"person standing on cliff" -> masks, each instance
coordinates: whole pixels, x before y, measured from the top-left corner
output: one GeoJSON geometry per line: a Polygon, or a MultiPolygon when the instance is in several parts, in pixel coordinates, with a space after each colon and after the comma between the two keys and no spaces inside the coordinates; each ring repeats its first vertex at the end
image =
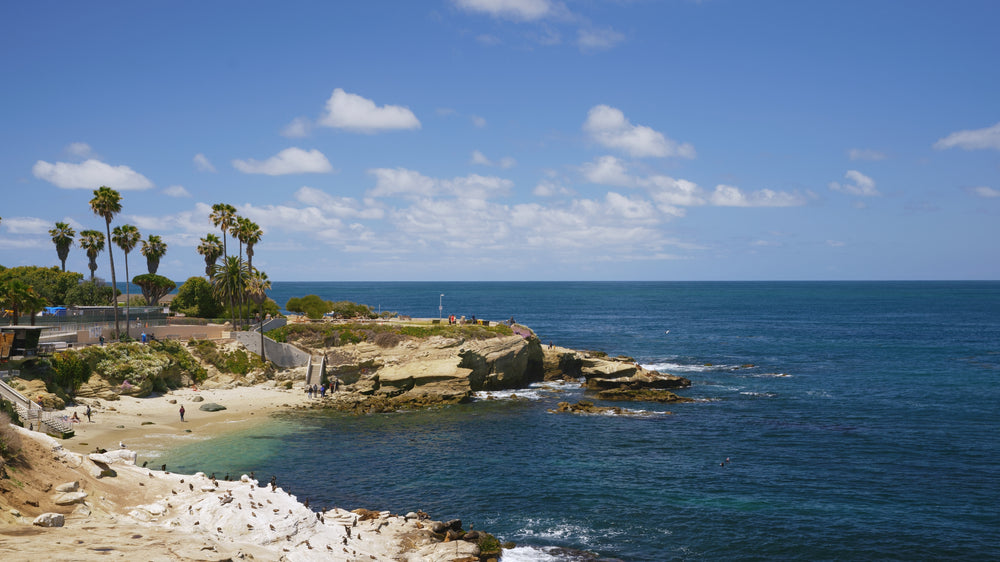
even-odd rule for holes
{"type": "Polygon", "coordinates": [[[183,405],[181,405],[179,410],[180,420],[182,422],[184,422],[184,419],[185,409],[183,405]]]}

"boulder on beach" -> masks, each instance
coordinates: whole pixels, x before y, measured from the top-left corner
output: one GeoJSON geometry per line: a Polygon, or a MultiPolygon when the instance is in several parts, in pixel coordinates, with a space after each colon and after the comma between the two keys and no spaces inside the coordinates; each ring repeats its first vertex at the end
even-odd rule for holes
{"type": "Polygon", "coordinates": [[[61,527],[64,525],[65,519],[63,514],[55,513],[44,513],[33,519],[33,525],[43,527],[61,527]]]}
{"type": "Polygon", "coordinates": [[[208,402],[210,403],[205,403],[200,406],[199,410],[212,412],[226,410],[227,408],[219,404],[212,402],[208,402]]]}

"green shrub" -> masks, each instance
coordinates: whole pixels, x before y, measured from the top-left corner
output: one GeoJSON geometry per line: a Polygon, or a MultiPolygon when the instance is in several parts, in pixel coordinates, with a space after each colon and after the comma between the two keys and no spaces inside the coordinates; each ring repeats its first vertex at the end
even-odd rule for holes
{"type": "Polygon", "coordinates": [[[73,350],[67,350],[55,354],[51,357],[50,362],[54,375],[54,382],[60,387],[66,389],[72,392],[79,388],[80,385],[88,381],[92,372],[91,366],[82,354],[73,350]]]}
{"type": "Polygon", "coordinates": [[[254,370],[267,368],[265,364],[258,356],[239,349],[229,352],[225,352],[219,349],[214,342],[207,340],[191,340],[188,344],[202,360],[212,365],[221,372],[234,374],[245,375],[254,370]]]}
{"type": "Polygon", "coordinates": [[[7,478],[6,467],[9,462],[17,458],[21,449],[21,438],[19,433],[10,426],[11,419],[5,412],[0,412],[0,478],[7,478]]]}

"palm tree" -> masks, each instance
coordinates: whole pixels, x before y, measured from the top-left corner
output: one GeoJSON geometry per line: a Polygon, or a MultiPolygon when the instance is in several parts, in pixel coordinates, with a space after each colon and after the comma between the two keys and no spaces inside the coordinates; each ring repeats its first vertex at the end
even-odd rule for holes
{"type": "Polygon", "coordinates": [[[244,294],[249,276],[249,272],[245,265],[235,256],[228,256],[220,263],[213,266],[211,282],[216,297],[222,302],[228,302],[230,306],[231,321],[234,329],[236,325],[235,310],[235,300],[244,294]]]}
{"type": "Polygon", "coordinates": [[[244,219],[244,223],[240,227],[242,237],[241,240],[246,246],[246,251],[248,267],[253,271],[252,260],[254,253],[254,246],[261,241],[263,233],[259,225],[248,219],[244,219]]]}
{"type": "Polygon", "coordinates": [[[48,231],[57,250],[57,254],[61,262],[61,267],[62,271],[66,271],[65,263],[76,232],[71,228],[69,224],[62,222],[55,222],[55,228],[48,231]]]}
{"type": "MultiPolygon", "coordinates": [[[[105,219],[107,240],[111,240],[110,224],[115,215],[121,212],[121,195],[115,190],[106,186],[102,186],[93,192],[95,197],[90,201],[90,207],[95,214],[105,219]]],[[[117,287],[115,269],[113,259],[113,251],[109,244],[108,251],[111,270],[113,294],[117,294],[117,287]]],[[[113,299],[113,305],[115,328],[115,338],[117,339],[119,332],[119,324],[117,298],[113,299]]]]}
{"type": "Polygon", "coordinates": [[[35,313],[45,306],[46,300],[36,292],[34,288],[19,279],[12,279],[0,285],[0,307],[11,312],[10,325],[16,325],[22,313],[27,313],[31,319],[31,326],[35,323],[35,313]]]}
{"type": "Polygon", "coordinates": [[[212,206],[212,212],[210,218],[214,226],[221,228],[223,236],[223,257],[228,257],[226,233],[236,224],[236,209],[230,204],[219,203],[212,206]]]}
{"type": "MultiPolygon", "coordinates": [[[[249,272],[253,272],[252,264],[250,258],[252,247],[251,240],[255,243],[259,241],[261,234],[260,227],[250,220],[244,217],[235,217],[236,223],[232,228],[231,233],[240,242],[240,259],[242,260],[244,243],[247,245],[247,253],[248,257],[247,264],[249,272]]],[[[249,319],[249,307],[247,307],[246,316],[242,316],[243,306],[246,301],[245,295],[241,295],[239,304],[241,312],[241,318],[249,319]]]]}
{"type": "Polygon", "coordinates": [[[84,249],[89,260],[90,278],[92,284],[95,280],[95,274],[97,267],[96,258],[100,251],[103,251],[105,244],[104,234],[96,230],[89,229],[80,231],[79,246],[84,249]]]}
{"type": "Polygon", "coordinates": [[[147,267],[149,274],[156,274],[160,260],[167,251],[167,244],[163,242],[160,236],[150,234],[147,240],[143,240],[141,252],[147,259],[147,267]]]}
{"type": "Polygon", "coordinates": [[[141,238],[138,228],[133,225],[126,224],[121,226],[116,226],[112,235],[112,241],[122,250],[124,254],[126,278],[126,335],[130,337],[129,329],[130,309],[130,280],[128,262],[128,255],[135,247],[141,238]]]}
{"type": "Polygon", "coordinates": [[[266,291],[271,289],[271,285],[265,272],[250,269],[251,273],[247,283],[246,291],[251,300],[259,306],[259,329],[261,342],[261,352],[260,354],[262,361],[266,360],[264,346],[264,341],[263,322],[264,318],[263,305],[267,298],[266,291]]]}
{"type": "Polygon", "coordinates": [[[207,236],[201,239],[201,243],[197,248],[197,252],[205,257],[206,269],[206,277],[211,277],[213,266],[219,257],[223,255],[223,247],[222,242],[217,235],[209,233],[207,236]]]}

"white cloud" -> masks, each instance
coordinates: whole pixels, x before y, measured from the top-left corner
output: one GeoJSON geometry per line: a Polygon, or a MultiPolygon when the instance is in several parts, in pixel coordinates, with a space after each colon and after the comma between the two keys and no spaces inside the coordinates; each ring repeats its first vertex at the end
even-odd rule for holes
{"type": "Polygon", "coordinates": [[[329,173],[333,171],[333,167],[324,155],[319,150],[313,149],[308,151],[295,147],[290,147],[280,152],[276,155],[262,162],[253,159],[241,160],[233,160],[232,165],[241,172],[251,174],[282,175],[308,173],[329,173]]]}
{"type": "Polygon", "coordinates": [[[513,181],[493,176],[481,176],[476,174],[448,179],[431,178],[414,171],[403,168],[389,169],[384,168],[368,170],[376,179],[376,185],[368,194],[373,197],[401,196],[415,198],[426,198],[438,196],[447,196],[470,199],[478,198],[483,199],[508,194],[513,186],[513,181]]]}
{"type": "Polygon", "coordinates": [[[470,159],[470,163],[480,165],[491,166],[493,165],[492,161],[487,158],[482,152],[478,150],[474,150],[470,159]]]}
{"type": "Polygon", "coordinates": [[[502,157],[499,161],[495,162],[488,158],[480,150],[474,150],[470,159],[470,163],[478,165],[489,166],[491,167],[496,166],[504,169],[508,169],[516,165],[516,160],[511,157],[502,157]]]}
{"type": "Polygon", "coordinates": [[[435,185],[434,180],[415,171],[402,168],[391,169],[382,168],[369,170],[369,173],[376,177],[376,185],[368,194],[373,197],[382,197],[398,195],[417,197],[428,197],[434,195],[435,185]]]}
{"type": "Polygon", "coordinates": [[[537,184],[532,193],[536,196],[541,197],[551,197],[559,195],[567,196],[573,194],[572,190],[567,188],[561,184],[554,181],[546,180],[542,180],[537,184]]]}
{"type": "Polygon", "coordinates": [[[967,150],[984,149],[991,149],[1000,150],[1000,122],[992,126],[983,129],[971,130],[965,130],[952,133],[946,137],[938,140],[932,147],[938,150],[942,150],[957,147],[967,150]]]}
{"type": "Polygon", "coordinates": [[[169,196],[174,197],[191,197],[191,194],[183,186],[179,185],[172,185],[164,189],[164,193],[169,196]]]}
{"type": "Polygon", "coordinates": [[[94,156],[94,153],[89,144],[82,142],[73,142],[66,149],[67,153],[73,156],[84,158],[89,158],[94,156]]]}
{"type": "Polygon", "coordinates": [[[853,195],[864,196],[877,196],[881,195],[876,188],[875,180],[855,170],[849,170],[844,176],[853,183],[843,184],[834,181],[829,184],[830,189],[836,191],[853,195]]]}
{"type": "Polygon", "coordinates": [[[79,164],[60,162],[54,164],[38,160],[32,170],[35,177],[49,182],[61,188],[70,189],[96,189],[104,184],[117,190],[140,190],[152,188],[154,184],[143,175],[136,172],[127,166],[113,166],[94,159],[89,159],[79,164]]]}
{"type": "Polygon", "coordinates": [[[553,3],[548,0],[453,0],[455,5],[469,11],[485,13],[494,17],[522,21],[532,21],[544,18],[553,13],[554,7],[553,3]]]}
{"type": "Polygon", "coordinates": [[[601,156],[596,161],[586,163],[580,166],[586,180],[592,183],[603,185],[622,186],[631,186],[636,182],[628,173],[622,161],[613,156],[601,156]]]}
{"type": "Polygon", "coordinates": [[[688,143],[680,144],[666,137],[661,133],[649,127],[630,123],[621,110],[605,105],[597,105],[590,110],[582,129],[590,135],[592,140],[606,147],[621,150],[634,157],[665,157],[672,156],[693,159],[696,155],[694,147],[688,143]]]}
{"type": "Polygon", "coordinates": [[[887,159],[887,155],[882,152],[870,149],[861,149],[853,148],[848,151],[849,160],[856,161],[879,161],[887,159]]]}
{"type": "Polygon", "coordinates": [[[487,122],[485,118],[475,115],[471,115],[470,118],[474,126],[478,128],[486,128],[487,122]]]}
{"type": "Polygon", "coordinates": [[[310,121],[303,117],[297,117],[287,125],[280,131],[281,135],[288,138],[300,138],[307,137],[310,133],[312,125],[310,121]]]}
{"type": "Polygon", "coordinates": [[[745,193],[737,187],[724,185],[718,185],[710,197],[710,202],[717,206],[742,207],[780,207],[799,206],[804,204],[804,199],[796,194],[784,192],[778,192],[768,189],[763,189],[749,193],[745,193]]]}
{"type": "Polygon", "coordinates": [[[376,106],[374,102],[358,95],[345,92],[342,88],[336,88],[326,104],[326,111],[321,117],[318,124],[323,126],[367,133],[374,133],[379,131],[399,129],[419,129],[421,124],[414,114],[406,107],[392,105],[376,106]]]}
{"type": "MultiPolygon", "coordinates": [[[[699,206],[707,203],[703,190],[696,183],[682,179],[675,179],[668,176],[656,175],[640,181],[641,185],[649,190],[654,201],[666,212],[677,215],[676,207],[699,206]]],[[[678,216],[683,216],[682,210],[678,216]]]]}
{"type": "Polygon", "coordinates": [[[32,238],[19,236],[15,238],[8,238],[0,237],[0,249],[9,249],[13,250],[37,248],[43,249],[52,247],[50,242],[46,242],[43,238],[32,238]]]}
{"type": "Polygon", "coordinates": [[[199,153],[194,156],[193,161],[197,170],[205,172],[216,172],[216,169],[206,156],[202,153],[199,153]]]}
{"type": "Polygon", "coordinates": [[[49,229],[53,228],[54,223],[40,218],[30,217],[4,217],[2,224],[11,234],[43,234],[47,233],[49,229]]]}
{"type": "Polygon", "coordinates": [[[831,247],[842,247],[846,246],[846,243],[841,241],[833,240],[828,240],[827,239],[826,244],[831,247]]]}
{"type": "Polygon", "coordinates": [[[979,197],[988,198],[993,198],[1000,197],[1000,190],[985,186],[978,186],[969,189],[969,192],[979,197]]]}
{"type": "Polygon", "coordinates": [[[371,207],[362,207],[357,200],[347,197],[334,197],[321,190],[303,185],[295,194],[295,199],[309,206],[314,206],[339,218],[346,218],[381,219],[384,215],[384,209],[371,207]]]}
{"type": "Polygon", "coordinates": [[[605,29],[579,29],[577,35],[577,45],[583,51],[592,51],[609,49],[624,40],[624,35],[610,28],[605,29]]]}

